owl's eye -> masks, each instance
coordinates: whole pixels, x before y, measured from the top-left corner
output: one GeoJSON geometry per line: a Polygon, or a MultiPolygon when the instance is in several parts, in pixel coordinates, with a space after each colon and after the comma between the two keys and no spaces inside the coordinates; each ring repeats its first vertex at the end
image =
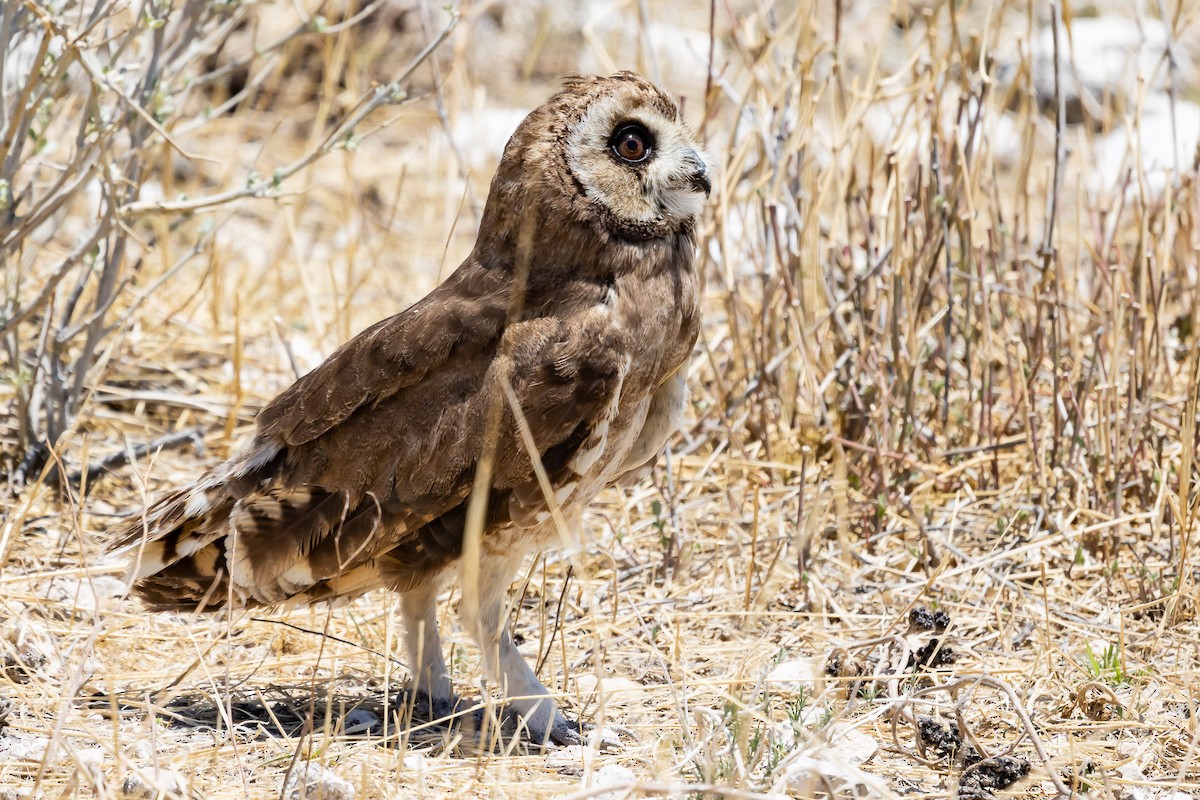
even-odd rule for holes
{"type": "Polygon", "coordinates": [[[653,141],[648,131],[642,126],[638,124],[627,124],[617,129],[610,141],[610,147],[617,156],[628,163],[642,163],[648,158],[653,146],[653,141]]]}

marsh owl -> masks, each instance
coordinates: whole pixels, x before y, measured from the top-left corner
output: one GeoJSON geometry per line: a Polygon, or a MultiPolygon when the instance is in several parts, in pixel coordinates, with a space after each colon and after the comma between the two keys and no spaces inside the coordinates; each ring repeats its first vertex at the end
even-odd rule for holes
{"type": "Polygon", "coordinates": [[[419,303],[361,332],[260,411],[253,439],[237,455],[155,503],[127,525],[113,545],[129,552],[128,581],[150,608],[183,610],[345,599],[382,586],[399,592],[414,686],[437,708],[449,708],[453,695],[438,631],[435,600],[446,578],[463,581],[460,617],[482,652],[487,673],[502,689],[533,740],[577,742],[579,726],[568,722],[514,644],[507,627],[507,590],[525,556],[556,541],[563,525],[578,525],[581,511],[600,490],[651,465],[683,414],[686,364],[698,334],[700,285],[695,265],[697,220],[711,188],[709,169],[676,104],[661,89],[632,72],[607,77],[577,77],[523,120],[506,146],[487,198],[476,245],[456,271],[419,303]]]}

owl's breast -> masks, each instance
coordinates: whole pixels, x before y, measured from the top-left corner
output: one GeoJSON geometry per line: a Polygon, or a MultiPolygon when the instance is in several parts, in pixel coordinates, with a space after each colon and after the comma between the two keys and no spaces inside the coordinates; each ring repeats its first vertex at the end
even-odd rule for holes
{"type": "Polygon", "coordinates": [[[621,297],[614,312],[633,359],[628,379],[633,394],[653,394],[661,384],[684,364],[692,352],[699,330],[699,291],[694,275],[667,274],[639,282],[621,297]]]}
{"type": "MultiPolygon", "coordinates": [[[[563,515],[578,514],[601,491],[620,480],[627,481],[653,463],[668,437],[679,427],[686,401],[685,363],[695,342],[699,291],[694,281],[672,280],[670,275],[656,275],[649,279],[616,280],[609,289],[578,312],[595,338],[596,346],[611,349],[619,363],[609,401],[589,418],[587,435],[558,474],[552,476],[553,502],[563,515]]],[[[556,539],[560,532],[542,488],[532,485],[515,493],[510,503],[510,519],[533,546],[541,547],[556,539]]]]}
{"type": "Polygon", "coordinates": [[[679,423],[686,399],[685,366],[698,334],[698,283],[690,270],[683,274],[661,273],[651,276],[618,280],[602,302],[609,316],[610,331],[624,353],[618,388],[609,405],[594,423],[588,441],[581,447],[571,466],[578,476],[596,476],[596,492],[656,454],[679,423]]]}

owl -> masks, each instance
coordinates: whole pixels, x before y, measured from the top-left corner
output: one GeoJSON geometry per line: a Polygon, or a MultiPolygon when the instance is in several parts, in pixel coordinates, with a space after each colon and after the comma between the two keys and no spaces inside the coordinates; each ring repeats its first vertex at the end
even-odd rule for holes
{"type": "Polygon", "coordinates": [[[686,400],[685,370],[698,333],[700,280],[696,268],[698,218],[712,187],[709,167],[674,101],[637,73],[624,72],[607,77],[576,77],[524,119],[508,142],[490,188],[474,249],[454,273],[417,304],[364,330],[274,399],[257,416],[254,437],[238,454],[154,503],[118,532],[112,548],[128,554],[127,580],[148,607],[180,611],[345,600],[380,587],[399,592],[413,690],[437,710],[456,703],[439,636],[436,600],[447,580],[460,581],[460,618],[483,654],[484,666],[533,741],[578,743],[580,726],[568,721],[517,649],[507,627],[508,588],[526,556],[557,542],[601,489],[646,471],[680,422],[686,400]]]}

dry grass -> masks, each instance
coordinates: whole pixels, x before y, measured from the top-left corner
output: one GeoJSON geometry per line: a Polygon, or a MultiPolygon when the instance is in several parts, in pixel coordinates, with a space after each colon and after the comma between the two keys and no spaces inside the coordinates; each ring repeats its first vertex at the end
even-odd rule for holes
{"type": "MultiPolygon", "coordinates": [[[[442,9],[396,1],[344,28],[298,29],[297,4],[263,4],[213,61],[187,67],[217,71],[295,29],[296,36],[161,113],[173,141],[142,128],[140,184],[101,172],[96,186],[122,203],[104,213],[81,192],[52,209],[54,225],[5,252],[0,443],[9,472],[30,472],[0,505],[0,703],[0,796],[111,796],[130,772],[178,771],[203,797],[278,796],[286,772],[306,758],[327,766],[366,796],[545,796],[611,786],[617,794],[804,795],[823,791],[963,796],[998,760],[971,767],[964,751],[1026,760],[1031,773],[1011,790],[1023,796],[1157,797],[1200,791],[1200,734],[1196,725],[1198,572],[1194,543],[1199,204],[1194,155],[1159,159],[1175,173],[1164,181],[1134,160],[1115,166],[1105,138],[1119,129],[1148,146],[1193,95],[1197,4],[1155,4],[1143,18],[1166,18],[1173,34],[1123,90],[1071,105],[1074,70],[1039,66],[1030,41],[1051,28],[1051,8],[1011,3],[768,2],[690,3],[470,3],[449,40],[404,85],[414,101],[370,114],[350,147],[321,154],[322,136],[413,59],[447,22],[442,9]],[[344,608],[206,619],[146,614],[122,598],[103,549],[113,519],[232,451],[262,403],[357,330],[420,297],[469,250],[493,161],[518,112],[539,102],[565,73],[637,67],[679,94],[722,168],[701,255],[707,275],[707,323],[692,367],[693,415],[649,485],[605,496],[586,519],[581,551],[532,564],[513,618],[544,678],[584,720],[618,729],[615,749],[540,753],[477,730],[358,725],[349,707],[380,710],[404,683],[392,597],[377,593],[344,608]],[[107,456],[192,428],[202,433],[86,485],[58,492],[59,478],[107,456]],[[30,388],[52,361],[84,375],[53,416],[29,414],[30,388]],[[100,226],[126,249],[62,271],[81,235],[100,226]],[[103,339],[68,338],[50,352],[64,304],[79,302],[84,335],[99,312],[103,339]],[[238,195],[187,213],[157,203],[224,193],[238,195]],[[945,613],[943,632],[911,623],[922,611],[945,613]],[[30,470],[39,435],[52,443],[43,466],[30,470]],[[246,92],[228,113],[204,116],[245,85],[246,92]],[[248,182],[291,165],[303,166],[284,181],[248,182]],[[1160,86],[1173,115],[1147,114],[1160,86]],[[44,306],[26,306],[53,280],[44,306]]],[[[69,169],[86,81],[77,76],[45,118],[50,147],[25,156],[38,187],[69,169]]],[[[453,672],[464,695],[480,698],[478,658],[453,622],[454,592],[443,610],[453,672]]],[[[1088,15],[1126,13],[1107,4],[1067,10],[1060,48],[1088,15]]],[[[0,244],[16,228],[0,219],[0,244]]]]}

